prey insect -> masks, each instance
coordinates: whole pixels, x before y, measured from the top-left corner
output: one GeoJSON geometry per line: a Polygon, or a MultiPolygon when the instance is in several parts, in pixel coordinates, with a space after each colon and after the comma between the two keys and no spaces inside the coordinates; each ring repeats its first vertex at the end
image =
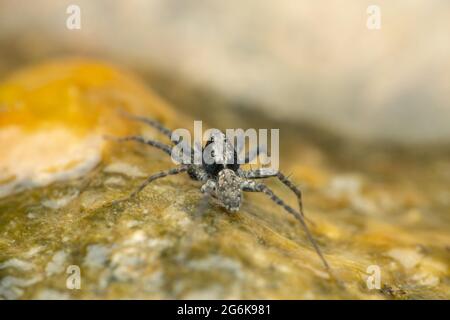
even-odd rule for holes
{"type": "MultiPolygon", "coordinates": [[[[302,226],[308,239],[314,248],[326,269],[330,274],[330,268],[318,245],[312,235],[305,221],[303,210],[302,195],[301,190],[292,183],[289,178],[279,171],[267,168],[261,168],[253,170],[243,170],[237,160],[237,151],[222,132],[210,137],[202,151],[212,143],[213,161],[205,161],[203,156],[200,164],[193,164],[192,158],[182,161],[176,167],[156,173],[150,176],[128,197],[119,201],[129,200],[134,197],[153,181],[165,177],[186,172],[191,179],[203,183],[200,189],[203,194],[203,203],[209,201],[210,197],[215,198],[226,211],[233,213],[239,211],[243,201],[243,192],[259,192],[265,194],[274,202],[298,220],[302,226]],[[278,196],[266,185],[260,182],[261,179],[274,177],[278,179],[296,195],[298,201],[299,211],[294,209],[278,196]],[[220,148],[214,147],[220,145],[220,148]]],[[[108,137],[120,142],[133,141],[154,147],[171,156],[174,147],[173,142],[168,144],[138,136],[128,136],[124,137],[108,137]]],[[[156,129],[171,140],[173,132],[153,119],[137,116],[121,112],[129,119],[144,123],[156,129]]],[[[244,163],[249,163],[253,160],[250,154],[256,157],[259,153],[259,149],[255,152],[246,154],[244,163]]]]}

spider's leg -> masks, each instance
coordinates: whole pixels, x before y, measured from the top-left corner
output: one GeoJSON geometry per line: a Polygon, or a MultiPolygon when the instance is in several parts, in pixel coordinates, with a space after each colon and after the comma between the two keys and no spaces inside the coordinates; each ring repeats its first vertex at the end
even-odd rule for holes
{"type": "Polygon", "coordinates": [[[325,267],[330,274],[330,269],[329,265],[326,260],[311,233],[302,215],[284,202],[283,200],[276,195],[274,193],[271,189],[264,184],[249,180],[245,180],[242,185],[243,191],[254,192],[261,192],[269,196],[271,200],[285,209],[289,213],[292,215],[300,222],[304,229],[307,237],[309,241],[310,241],[325,267]]]}
{"type": "MultiPolygon", "coordinates": [[[[175,141],[172,140],[172,131],[164,126],[156,120],[140,116],[133,115],[124,111],[120,109],[119,112],[124,116],[132,120],[144,123],[151,126],[156,129],[170,139],[173,143],[178,144],[181,140],[175,141]]],[[[190,151],[191,153],[191,163],[193,163],[194,159],[194,153],[196,149],[200,150],[201,153],[202,151],[202,147],[197,145],[195,145],[193,149],[192,147],[190,151]]],[[[187,149],[183,148],[184,152],[187,149]]]]}
{"type": "MultiPolygon", "coordinates": [[[[167,137],[174,143],[179,143],[180,141],[181,140],[175,141],[172,140],[172,131],[164,126],[159,122],[153,119],[148,118],[140,116],[133,115],[122,110],[119,110],[120,113],[126,117],[132,120],[144,123],[156,129],[161,133],[167,137]]],[[[194,149],[193,151],[192,147],[190,151],[191,153],[191,162],[193,159],[194,149]]],[[[184,152],[187,149],[183,148],[184,152]]]]}
{"type": "Polygon", "coordinates": [[[257,168],[259,169],[244,171],[246,170],[242,170],[241,169],[240,174],[242,178],[253,179],[259,179],[273,177],[277,176],[278,172],[277,170],[269,168],[257,168]]]}
{"type": "Polygon", "coordinates": [[[185,172],[188,170],[188,166],[184,165],[181,165],[181,166],[167,170],[162,171],[152,175],[145,180],[138,188],[127,197],[121,200],[114,201],[115,203],[125,201],[130,199],[134,197],[140,192],[149,184],[153,181],[158,179],[172,175],[175,175],[180,173],[185,172]]]}
{"type": "Polygon", "coordinates": [[[153,119],[147,118],[146,117],[133,115],[123,110],[119,110],[120,114],[121,114],[129,119],[140,122],[144,123],[156,129],[170,139],[171,137],[172,131],[165,127],[160,123],[157,121],[153,119]]]}
{"type": "Polygon", "coordinates": [[[303,207],[302,194],[301,190],[290,181],[289,178],[279,171],[273,169],[267,168],[262,168],[254,170],[246,171],[242,171],[243,177],[250,179],[259,179],[263,178],[276,177],[296,195],[298,201],[300,214],[304,217],[303,207]]]}
{"type": "Polygon", "coordinates": [[[169,145],[153,140],[146,139],[140,136],[130,136],[122,137],[104,136],[104,138],[113,140],[118,142],[133,141],[134,141],[152,146],[157,148],[161,150],[170,155],[171,155],[172,151],[172,149],[169,145]]]}
{"type": "Polygon", "coordinates": [[[247,164],[251,162],[261,154],[266,152],[266,150],[267,149],[263,148],[260,149],[258,145],[257,147],[253,149],[253,150],[246,153],[245,156],[244,160],[244,164],[247,164]]]}
{"type": "Polygon", "coordinates": [[[188,173],[193,180],[201,181],[203,182],[207,182],[209,178],[209,176],[207,172],[200,166],[194,165],[190,165],[188,171],[188,173]]]}
{"type": "Polygon", "coordinates": [[[188,171],[188,166],[183,165],[178,167],[167,170],[154,174],[149,177],[140,185],[138,189],[133,192],[130,196],[130,197],[134,197],[135,196],[141,191],[149,184],[153,181],[167,176],[174,175],[184,172],[188,171]]]}
{"type": "Polygon", "coordinates": [[[289,180],[289,178],[279,171],[278,170],[277,177],[277,178],[295,194],[297,198],[299,206],[299,210],[301,215],[304,216],[303,208],[302,193],[300,189],[289,180]]]}

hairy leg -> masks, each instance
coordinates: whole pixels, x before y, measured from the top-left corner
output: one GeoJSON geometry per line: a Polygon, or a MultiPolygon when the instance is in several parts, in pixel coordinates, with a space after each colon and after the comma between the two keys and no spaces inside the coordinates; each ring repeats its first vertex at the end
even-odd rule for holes
{"type": "Polygon", "coordinates": [[[269,168],[258,168],[260,169],[248,170],[250,171],[241,170],[239,173],[242,178],[251,179],[259,179],[273,177],[277,176],[278,172],[279,171],[269,168]]]}
{"type": "MultiPolygon", "coordinates": [[[[172,131],[169,129],[163,126],[162,124],[155,120],[148,118],[140,116],[133,115],[126,112],[122,110],[119,110],[120,113],[129,119],[147,124],[156,129],[161,133],[167,137],[173,142],[177,144],[180,143],[180,140],[176,141],[172,141],[172,131]]],[[[193,163],[194,151],[191,147],[190,149],[191,155],[191,163],[193,163]]],[[[179,161],[181,158],[180,156],[176,156],[180,158],[176,160],[181,163],[185,163],[183,161],[179,161]]],[[[184,151],[186,151],[186,148],[183,148],[184,151]]],[[[200,145],[200,150],[202,150],[200,145]]]]}
{"type": "Polygon", "coordinates": [[[152,146],[157,148],[161,150],[170,155],[171,155],[172,148],[169,145],[153,140],[146,139],[140,136],[131,136],[121,137],[105,136],[106,139],[110,139],[119,142],[134,141],[152,146]]]}
{"type": "Polygon", "coordinates": [[[156,129],[170,139],[171,137],[172,131],[165,127],[160,123],[158,121],[148,118],[140,116],[133,115],[129,113],[122,110],[119,110],[120,114],[132,120],[144,123],[156,129]]]}
{"type": "Polygon", "coordinates": [[[149,184],[153,181],[158,179],[172,175],[175,175],[180,173],[185,172],[188,170],[188,166],[181,166],[167,170],[154,174],[149,177],[140,185],[138,189],[133,192],[130,196],[130,197],[134,197],[135,196],[141,191],[149,184]]]}
{"type": "Polygon", "coordinates": [[[189,176],[194,180],[206,182],[209,178],[209,176],[207,172],[200,166],[196,165],[190,165],[188,171],[189,176]]]}
{"type": "Polygon", "coordinates": [[[188,170],[188,166],[183,165],[178,167],[167,170],[162,171],[158,173],[154,174],[149,177],[132,193],[127,197],[121,200],[117,200],[113,202],[115,203],[125,201],[130,199],[134,197],[140,192],[149,184],[155,180],[172,175],[175,175],[180,173],[185,172],[188,170]]]}
{"type": "Polygon", "coordinates": [[[243,183],[242,187],[244,191],[253,192],[261,192],[269,196],[271,200],[285,209],[289,213],[292,215],[300,222],[304,229],[308,239],[310,241],[321,260],[327,270],[330,271],[330,268],[320,249],[307,226],[303,216],[288,205],[280,198],[276,195],[274,193],[270,188],[265,185],[261,183],[257,183],[256,181],[247,180],[243,183]]]}
{"type": "Polygon", "coordinates": [[[302,195],[301,190],[292,183],[284,174],[279,171],[268,168],[262,168],[254,170],[246,171],[242,171],[242,177],[249,179],[259,179],[263,178],[276,177],[296,195],[298,201],[300,214],[304,216],[303,210],[303,206],[302,195]]]}
{"type": "Polygon", "coordinates": [[[279,172],[277,174],[277,178],[293,192],[296,196],[298,201],[300,214],[303,216],[304,216],[303,207],[302,194],[301,190],[290,181],[288,177],[286,177],[283,173],[279,172]]]}

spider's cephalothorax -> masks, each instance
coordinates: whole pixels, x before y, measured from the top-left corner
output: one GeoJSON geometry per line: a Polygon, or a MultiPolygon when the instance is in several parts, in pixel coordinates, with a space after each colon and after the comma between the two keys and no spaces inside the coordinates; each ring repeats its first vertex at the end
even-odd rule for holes
{"type": "MultiPolygon", "coordinates": [[[[182,161],[180,165],[174,168],[154,174],[147,178],[136,191],[125,200],[133,197],[154,180],[171,175],[187,172],[192,179],[202,182],[201,191],[207,199],[211,197],[217,200],[219,204],[229,212],[237,212],[242,204],[244,192],[260,192],[266,194],[273,201],[282,207],[299,221],[303,227],[307,236],[328,271],[328,264],[311,234],[305,222],[303,211],[301,192],[286,176],[279,171],[267,168],[263,168],[252,170],[242,170],[238,162],[238,154],[236,150],[221,131],[215,131],[202,149],[203,158],[200,164],[194,164],[190,161],[182,161]],[[298,200],[299,210],[295,210],[280,198],[267,186],[256,180],[271,177],[276,177],[296,195],[298,200]]],[[[155,147],[172,156],[172,146],[167,144],[137,136],[113,138],[118,141],[135,141],[155,147]]],[[[157,129],[170,139],[172,132],[154,120],[142,117],[125,114],[128,118],[145,123],[157,129]]],[[[243,163],[248,163],[253,160],[247,153],[243,163]]],[[[259,149],[253,154],[258,155],[259,149]]]]}
{"type": "Polygon", "coordinates": [[[217,178],[219,173],[226,168],[231,170],[237,172],[240,166],[238,162],[238,155],[236,149],[227,139],[225,135],[221,132],[215,131],[207,141],[205,146],[202,151],[202,166],[207,173],[212,177],[217,178]]]}

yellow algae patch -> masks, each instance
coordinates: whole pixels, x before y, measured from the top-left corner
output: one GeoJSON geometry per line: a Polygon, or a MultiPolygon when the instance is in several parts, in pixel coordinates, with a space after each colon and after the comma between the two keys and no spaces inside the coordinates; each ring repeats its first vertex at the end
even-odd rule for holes
{"type": "Polygon", "coordinates": [[[329,178],[326,173],[324,169],[312,166],[304,165],[296,165],[291,167],[290,171],[294,172],[293,174],[296,181],[302,181],[307,185],[314,188],[320,188],[325,186],[328,182],[329,178]]]}
{"type": "Polygon", "coordinates": [[[101,135],[108,134],[121,135],[131,132],[136,133],[135,123],[119,116],[118,109],[126,110],[135,114],[146,115],[165,122],[169,119],[175,119],[174,112],[168,105],[149,89],[142,85],[130,75],[109,65],[81,59],[64,59],[21,70],[0,82],[0,142],[2,154],[0,158],[0,197],[21,190],[26,187],[43,186],[55,181],[78,177],[90,170],[101,161],[106,142],[101,135]]]}

